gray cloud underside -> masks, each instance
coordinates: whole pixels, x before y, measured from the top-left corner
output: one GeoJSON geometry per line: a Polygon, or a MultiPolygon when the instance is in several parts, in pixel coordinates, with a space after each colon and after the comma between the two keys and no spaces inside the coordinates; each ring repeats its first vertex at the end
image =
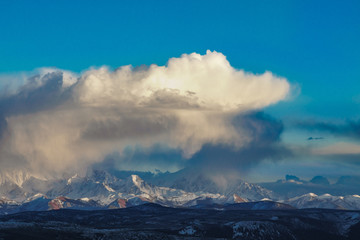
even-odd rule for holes
{"type": "Polygon", "coordinates": [[[153,171],[157,169],[164,171],[168,169],[173,170],[178,170],[184,168],[188,171],[196,173],[201,173],[210,177],[218,175],[236,175],[240,177],[248,171],[252,167],[256,165],[265,159],[275,161],[293,157],[293,152],[282,143],[280,137],[283,131],[283,125],[281,121],[277,120],[262,112],[252,112],[234,117],[233,124],[239,133],[245,129],[252,136],[252,140],[240,148],[224,144],[204,144],[200,150],[185,161],[181,155],[181,151],[174,149],[170,149],[165,146],[156,145],[149,148],[136,147],[126,149],[123,155],[115,154],[109,155],[103,163],[96,164],[96,168],[105,168],[111,171],[111,169],[124,170],[136,170],[140,171],[149,170],[153,171]]]}

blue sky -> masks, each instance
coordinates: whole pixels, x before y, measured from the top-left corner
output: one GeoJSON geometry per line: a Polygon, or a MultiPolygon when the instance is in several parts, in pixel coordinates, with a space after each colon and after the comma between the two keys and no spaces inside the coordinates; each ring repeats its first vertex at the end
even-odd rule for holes
{"type": "Polygon", "coordinates": [[[360,47],[358,43],[360,38],[360,5],[358,1],[276,1],[228,1],[224,3],[219,1],[118,1],[61,1],[1,1],[0,18],[1,35],[0,42],[0,72],[5,73],[23,71],[30,71],[38,67],[51,66],[74,71],[81,71],[92,66],[108,65],[114,67],[130,64],[137,65],[154,63],[164,65],[169,58],[192,52],[204,53],[208,49],[222,52],[234,67],[257,73],[269,70],[300,85],[302,94],[307,97],[304,101],[312,101],[303,111],[335,117],[353,117],[355,111],[359,111],[358,104],[353,103],[353,98],[358,99],[359,93],[357,88],[360,77],[358,69],[360,65],[360,47]],[[338,111],[323,107],[330,102],[338,111]],[[337,87],[340,83],[341,91],[337,87]]]}
{"type": "MultiPolygon", "coordinates": [[[[234,68],[256,73],[263,73],[267,70],[276,75],[286,77],[295,88],[292,99],[264,109],[266,113],[284,122],[285,128],[281,138],[287,143],[302,146],[309,145],[308,137],[325,136],[325,143],[310,143],[325,146],[341,142],[357,144],[358,139],[335,133],[328,128],[314,129],[309,122],[325,122],[329,124],[345,125],[350,121],[358,122],[360,106],[360,1],[182,1],[9,1],[5,0],[0,2],[0,76],[4,79],[22,72],[27,72],[42,67],[54,67],[79,73],[93,66],[97,67],[105,65],[115,69],[119,66],[131,64],[135,66],[155,64],[164,65],[171,57],[178,57],[182,54],[196,52],[204,55],[207,49],[223,53],[234,68]],[[308,126],[302,128],[294,127],[297,123],[307,120],[308,126]]],[[[294,161],[288,166],[293,168],[294,161]]]]}

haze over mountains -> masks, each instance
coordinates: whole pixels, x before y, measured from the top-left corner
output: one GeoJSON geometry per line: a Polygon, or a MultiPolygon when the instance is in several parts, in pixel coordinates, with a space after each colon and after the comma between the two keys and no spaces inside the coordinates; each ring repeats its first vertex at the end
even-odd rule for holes
{"type": "Polygon", "coordinates": [[[24,211],[37,211],[66,208],[89,210],[123,208],[149,203],[156,203],[164,206],[173,207],[208,208],[228,208],[232,204],[240,204],[235,208],[255,209],[323,208],[360,210],[360,197],[355,183],[359,179],[348,177],[341,177],[336,183],[331,184],[323,177],[316,176],[310,181],[305,181],[293,176],[288,175],[285,179],[270,183],[252,184],[239,179],[229,181],[224,185],[220,185],[211,178],[206,175],[185,169],[174,173],[164,172],[155,174],[148,172],[114,171],[110,173],[104,170],[92,169],[82,176],[76,175],[70,177],[57,179],[39,179],[25,172],[15,172],[1,175],[0,194],[0,213],[6,214],[24,211]],[[271,203],[277,201],[277,206],[271,203]]]}

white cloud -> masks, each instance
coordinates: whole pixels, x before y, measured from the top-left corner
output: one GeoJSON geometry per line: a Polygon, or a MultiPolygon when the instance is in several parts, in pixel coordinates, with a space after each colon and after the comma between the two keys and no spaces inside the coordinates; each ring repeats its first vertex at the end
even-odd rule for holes
{"type": "MultiPolygon", "coordinates": [[[[125,146],[134,145],[150,146],[156,143],[165,143],[171,147],[181,149],[187,158],[199,150],[206,143],[223,143],[240,147],[252,138],[245,132],[241,135],[233,128],[231,121],[235,115],[263,108],[286,98],[289,92],[290,86],[286,79],[275,76],[270,72],[262,74],[250,74],[232,67],[222,53],[208,51],[205,55],[193,53],[169,60],[167,66],[152,65],[147,68],[135,68],[124,66],[112,71],[105,67],[86,71],[79,78],[67,71],[63,72],[61,87],[57,96],[60,100],[54,101],[53,106],[23,113],[19,110],[16,114],[5,114],[7,123],[6,137],[1,140],[6,142],[7,151],[26,159],[29,168],[35,171],[50,170],[57,173],[86,166],[86,164],[102,160],[105,155],[113,151],[121,151],[125,146]]],[[[32,87],[32,92],[44,85],[44,81],[50,81],[51,77],[42,77],[53,70],[45,69],[39,78],[41,84],[32,87]]],[[[42,94],[46,89],[36,93],[42,94]]],[[[54,84],[48,88],[58,86],[54,84]]]]}

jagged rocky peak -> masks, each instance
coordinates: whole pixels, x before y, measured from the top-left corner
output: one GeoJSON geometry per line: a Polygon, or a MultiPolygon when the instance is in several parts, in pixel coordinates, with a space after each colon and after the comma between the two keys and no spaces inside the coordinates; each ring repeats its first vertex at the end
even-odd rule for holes
{"type": "Polygon", "coordinates": [[[242,198],[238,195],[234,193],[233,196],[235,204],[236,203],[249,202],[247,200],[242,198]]]}
{"type": "Polygon", "coordinates": [[[144,179],[143,181],[138,175],[131,175],[132,182],[136,185],[138,186],[144,183],[144,179]]]}
{"type": "Polygon", "coordinates": [[[95,181],[104,182],[114,181],[116,178],[116,177],[112,175],[108,172],[104,170],[94,169],[92,169],[87,172],[86,177],[95,181]]]}
{"type": "MultiPolygon", "coordinates": [[[[360,199],[358,195],[333,195],[309,191],[298,195],[297,198],[280,198],[273,192],[256,184],[252,184],[239,179],[229,179],[224,189],[219,187],[213,177],[195,171],[189,172],[178,172],[171,175],[159,175],[153,178],[147,177],[143,178],[137,174],[120,175],[116,173],[103,170],[93,170],[81,175],[77,174],[65,176],[61,179],[49,180],[41,180],[22,172],[17,172],[1,176],[7,181],[0,188],[0,197],[7,197],[3,202],[14,200],[25,207],[19,210],[46,210],[48,202],[52,201],[54,208],[60,207],[81,208],[103,207],[116,208],[133,206],[150,202],[168,206],[176,206],[189,207],[197,205],[222,204],[242,203],[269,200],[277,200],[300,208],[309,207],[324,207],[350,209],[360,209],[360,199]]],[[[298,186],[291,182],[286,182],[283,184],[298,186]]],[[[317,185],[311,183],[311,187],[317,185]]]]}
{"type": "Polygon", "coordinates": [[[47,197],[46,195],[41,193],[36,193],[38,194],[34,194],[33,196],[28,197],[25,201],[25,202],[29,202],[35,200],[39,198],[43,198],[48,199],[48,195],[47,197]]]}

